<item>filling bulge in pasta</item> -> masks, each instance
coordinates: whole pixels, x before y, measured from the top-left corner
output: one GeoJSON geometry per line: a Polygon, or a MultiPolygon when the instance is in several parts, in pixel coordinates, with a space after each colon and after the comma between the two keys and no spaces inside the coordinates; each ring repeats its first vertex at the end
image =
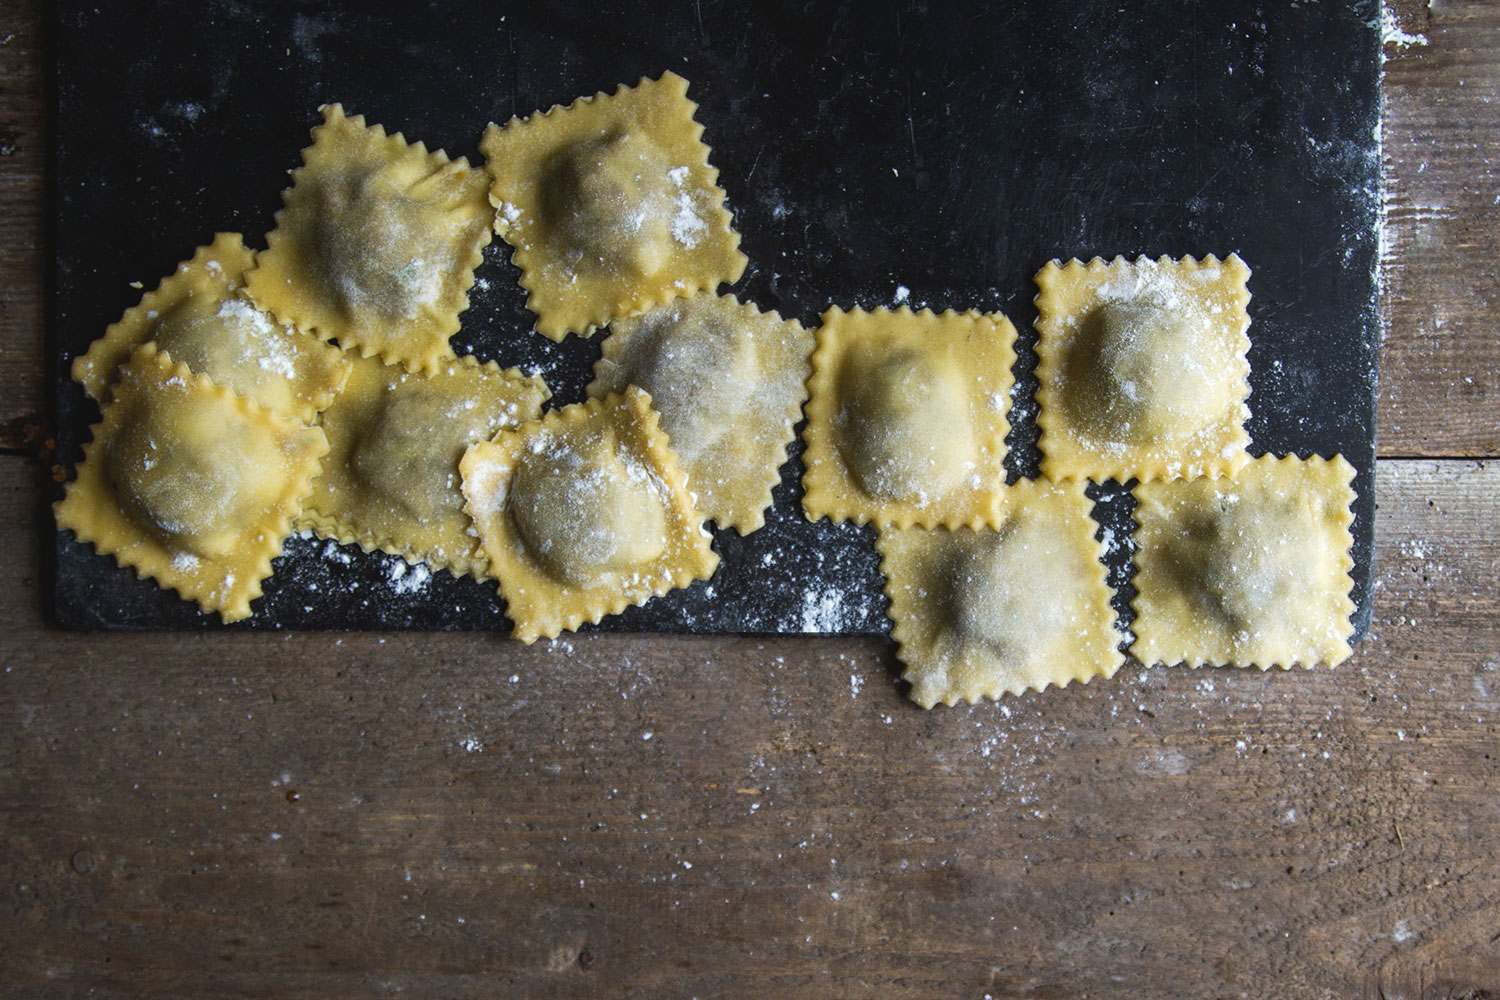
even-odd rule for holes
{"type": "Polygon", "coordinates": [[[605,270],[650,277],[659,273],[671,258],[680,182],[674,183],[667,159],[650,138],[638,131],[615,129],[562,148],[548,161],[541,191],[541,207],[568,250],[579,262],[605,270]]]}
{"type": "Polygon", "coordinates": [[[1068,553],[1060,550],[1055,540],[1056,526],[1045,521],[1023,519],[1007,521],[998,531],[977,533],[973,544],[958,552],[949,571],[951,626],[958,641],[983,646],[1004,661],[1019,664],[1034,658],[1066,628],[1075,615],[1079,588],[1068,553]]]}
{"type": "Polygon", "coordinates": [[[570,433],[550,435],[523,454],[516,467],[508,504],[516,531],[529,555],[553,577],[575,585],[589,585],[607,573],[626,572],[657,559],[666,548],[667,510],[656,485],[647,470],[620,455],[613,433],[606,428],[590,432],[578,427],[570,433]]]}
{"type": "Polygon", "coordinates": [[[647,391],[661,415],[661,425],[670,438],[671,448],[685,461],[692,461],[737,427],[735,417],[746,408],[759,376],[760,366],[754,339],[705,309],[692,308],[688,299],[663,310],[652,326],[641,331],[643,342],[630,358],[627,380],[647,391]]]}
{"type": "Polygon", "coordinates": [[[461,509],[458,463],[467,447],[492,432],[492,416],[474,398],[455,398],[438,390],[411,389],[388,396],[376,420],[355,444],[350,461],[353,473],[364,485],[418,520],[437,518],[461,509]]]}
{"type": "Polygon", "coordinates": [[[222,380],[240,394],[250,396],[263,406],[284,413],[296,408],[297,345],[286,332],[278,331],[270,317],[250,303],[240,299],[216,300],[201,296],[188,296],[160,317],[151,335],[160,349],[196,372],[223,372],[222,380]]]}
{"type": "Polygon", "coordinates": [[[880,358],[868,353],[854,353],[843,370],[843,405],[836,420],[840,450],[861,489],[879,500],[933,499],[957,486],[974,467],[976,443],[968,405],[956,368],[943,359],[911,349],[898,349],[880,358]]]}
{"type": "Polygon", "coordinates": [[[1189,541],[1176,552],[1178,571],[1198,577],[1198,585],[1189,591],[1198,595],[1206,613],[1220,618],[1236,630],[1253,630],[1270,618],[1286,616],[1296,602],[1314,593],[1305,567],[1325,564],[1336,559],[1328,534],[1313,516],[1300,516],[1296,509],[1281,509],[1269,526],[1263,506],[1220,499],[1220,512],[1183,535],[1189,541]]]}
{"type": "Polygon", "coordinates": [[[1092,391],[1077,396],[1081,416],[1106,437],[1136,444],[1178,440],[1193,436],[1214,423],[1232,403],[1239,386],[1222,376],[1226,361],[1202,346],[1214,342],[1206,333],[1207,319],[1195,305],[1146,294],[1105,301],[1098,310],[1096,350],[1092,391]]]}
{"type": "Polygon", "coordinates": [[[326,287],[348,318],[370,312],[390,320],[413,320],[425,309],[434,308],[443,294],[445,276],[453,271],[455,263],[450,240],[432,239],[434,213],[375,171],[354,170],[326,181],[320,190],[322,210],[316,217],[312,233],[317,263],[326,287]]]}
{"type": "Polygon", "coordinates": [[[278,484],[271,472],[282,467],[282,457],[269,437],[231,423],[196,418],[190,396],[185,400],[163,397],[154,405],[141,407],[110,442],[106,456],[106,471],[128,518],[166,544],[208,559],[225,555],[243,534],[247,524],[274,501],[278,484]]]}

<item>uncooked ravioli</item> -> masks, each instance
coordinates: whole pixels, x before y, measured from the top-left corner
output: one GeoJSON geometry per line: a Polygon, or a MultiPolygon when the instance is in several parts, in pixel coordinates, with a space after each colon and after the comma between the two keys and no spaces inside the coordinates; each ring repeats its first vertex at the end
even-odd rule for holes
{"type": "Polygon", "coordinates": [[[550,393],[542,379],[467,358],[443,362],[430,372],[413,372],[369,358],[355,358],[346,386],[321,418],[331,449],[299,524],[328,539],[382,550],[459,574],[484,575],[487,566],[459,492],[459,461],[468,446],[537,416],[550,393]]]}
{"type": "Polygon", "coordinates": [[[614,322],[587,392],[595,398],[635,385],[646,390],[661,415],[661,425],[686,472],[700,512],[720,527],[749,532],[761,527],[801,412],[814,337],[798,324],[727,296],[697,295],[668,302],[636,317],[614,322]]]}
{"type": "Polygon", "coordinates": [[[542,418],[469,447],[460,465],[465,502],[519,638],[525,642],[556,635],[709,576],[718,564],[681,469],[644,391],[631,386],[627,391],[552,411],[542,418]]]}
{"type": "Polygon", "coordinates": [[[107,330],[72,366],[72,375],[95,400],[106,401],[118,367],[139,345],[153,341],[176,361],[271,410],[304,421],[312,421],[345,382],[349,366],[339,350],[276,320],[240,296],[244,275],[255,259],[236,233],[220,233],[209,246],[201,247],[107,330]]]}
{"type": "Polygon", "coordinates": [[[824,314],[809,380],[803,508],[809,518],[848,519],[881,527],[994,526],[998,521],[1006,476],[1004,465],[1007,411],[1013,379],[1015,329],[1003,315],[899,310],[845,311],[835,308],[824,314]]]}
{"type": "Polygon", "coordinates": [[[417,143],[408,145],[400,134],[387,135],[381,126],[366,126],[362,116],[346,116],[339,104],[322,107],[324,122],[312,130],[313,144],[303,151],[303,165],[292,172],[293,185],[283,192],[284,207],[276,215],[277,225],[246,277],[249,296],[262,308],[308,332],[367,357],[378,355],[388,363],[431,372],[454,357],[447,339],[457,330],[483,247],[491,240],[494,214],[486,194],[488,184],[484,172],[417,143]]]}
{"type": "Polygon", "coordinates": [[[649,80],[500,125],[490,123],[482,139],[497,231],[511,245],[539,332],[557,341],[571,333],[584,334],[677,297],[715,291],[720,283],[737,281],[747,265],[705,144],[684,79],[670,72],[649,80]]]}
{"type": "Polygon", "coordinates": [[[1049,263],[1037,275],[1038,422],[1043,474],[1053,479],[1168,479],[1233,474],[1247,462],[1248,376],[1248,269],[1236,255],[1225,258],[1150,259],[1049,263]]]}
{"type": "Polygon", "coordinates": [[[988,698],[1113,674],[1122,662],[1102,557],[1083,484],[1023,480],[1004,489],[1003,518],[995,529],[878,529],[876,546],[881,555],[895,638],[912,699],[925,707],[988,698]]]}
{"type": "Polygon", "coordinates": [[[118,383],[64,497],[55,507],[58,525],[120,562],[230,621],[247,617],[304,497],[328,447],[323,431],[273,413],[171,360],[155,343],[142,344],[120,369],[118,383]]]}
{"type": "Polygon", "coordinates": [[[1266,456],[1249,463],[1236,477],[1178,482],[1150,482],[1137,485],[1137,587],[1134,655],[1145,662],[1271,667],[1338,663],[1350,655],[1352,601],[1350,597],[1352,469],[1345,460],[1266,456]]]}

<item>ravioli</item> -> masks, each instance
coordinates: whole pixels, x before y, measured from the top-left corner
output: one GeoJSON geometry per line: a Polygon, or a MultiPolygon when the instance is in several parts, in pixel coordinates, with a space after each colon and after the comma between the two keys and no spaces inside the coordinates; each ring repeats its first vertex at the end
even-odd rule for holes
{"type": "Polygon", "coordinates": [[[747,264],[708,153],[684,79],[670,72],[631,88],[622,85],[612,96],[603,93],[499,126],[491,122],[482,138],[497,232],[511,245],[539,332],[557,341],[572,333],[586,335],[616,319],[637,314],[674,297],[715,291],[721,282],[737,282],[747,264]]]}
{"type": "Polygon", "coordinates": [[[1023,480],[1005,489],[1004,518],[996,528],[944,530],[881,529],[877,535],[893,627],[911,698],[923,707],[989,698],[1115,674],[1122,662],[1101,546],[1082,484],[1023,480]]]}
{"type": "Polygon", "coordinates": [[[299,525],[341,543],[357,543],[367,551],[379,549],[458,574],[482,576],[487,568],[459,489],[459,460],[470,445],[537,417],[550,393],[543,380],[466,358],[443,363],[431,373],[416,373],[369,358],[355,359],[347,387],[324,413],[322,424],[331,446],[324,473],[316,482],[299,525]]]}
{"type": "Polygon", "coordinates": [[[362,116],[346,117],[340,104],[321,107],[325,121],[312,131],[313,144],[303,151],[303,165],[292,171],[293,185],[283,192],[284,207],[276,214],[276,228],[266,236],[268,246],[245,277],[249,296],[260,307],[325,340],[336,340],[343,348],[418,370],[434,371],[454,355],[448,339],[457,329],[483,248],[491,240],[494,213],[485,193],[489,184],[483,171],[471,168],[465,159],[452,160],[441,150],[429,153],[421,142],[409,146],[400,134],[388,135],[380,125],[366,126],[362,116]]]}
{"type": "Polygon", "coordinates": [[[253,265],[255,255],[244,246],[239,234],[220,233],[209,246],[201,247],[90,346],[88,352],[73,361],[72,376],[95,401],[106,401],[117,370],[138,346],[152,340],[176,361],[268,409],[309,423],[343,385],[349,366],[338,350],[273,319],[239,295],[246,270],[253,265]]]}
{"type": "Polygon", "coordinates": [[[1003,465],[1014,352],[1015,327],[1001,314],[912,312],[904,307],[897,312],[829,309],[817,334],[807,408],[804,511],[811,520],[823,516],[886,527],[973,527],[996,524],[1006,475],[1003,465]]]}
{"type": "Polygon", "coordinates": [[[1151,259],[1050,263],[1037,274],[1039,415],[1043,475],[1053,479],[1148,480],[1232,475],[1249,460],[1245,422],[1249,416],[1248,269],[1236,254],[1221,262],[1216,258],[1151,259]]]}
{"type": "Polygon", "coordinates": [[[718,563],[675,456],[671,451],[647,392],[632,386],[624,392],[570,406],[470,448],[461,462],[463,494],[519,639],[527,643],[573,629],[711,575],[718,563]]]}
{"type": "Polygon", "coordinates": [[[193,373],[147,342],[118,371],[118,381],[76,474],[55,510],[58,525],[128,567],[233,622],[248,616],[301,504],[328,444],[321,431],[274,413],[193,373]]]}
{"type": "Polygon", "coordinates": [[[640,316],[613,322],[587,392],[597,398],[636,385],[647,391],[686,474],[700,514],[720,527],[747,533],[761,527],[804,401],[813,336],[799,324],[739,302],[732,296],[697,295],[660,305],[640,316]]]}
{"type": "Polygon", "coordinates": [[[1143,483],[1137,486],[1137,588],[1134,654],[1144,663],[1278,667],[1335,665],[1351,656],[1351,515],[1353,469],[1342,457],[1301,459],[1264,456],[1255,460],[1230,479],[1143,483]]]}

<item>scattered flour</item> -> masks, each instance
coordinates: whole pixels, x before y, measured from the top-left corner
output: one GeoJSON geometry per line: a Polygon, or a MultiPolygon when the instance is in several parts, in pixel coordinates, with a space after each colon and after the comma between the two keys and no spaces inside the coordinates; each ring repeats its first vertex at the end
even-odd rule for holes
{"type": "Polygon", "coordinates": [[[1395,45],[1399,51],[1414,46],[1425,46],[1429,44],[1426,35],[1409,33],[1402,29],[1389,7],[1382,5],[1380,28],[1382,47],[1386,45],[1395,45]]]}
{"type": "Polygon", "coordinates": [[[413,594],[425,589],[431,578],[431,571],[422,563],[409,564],[397,558],[390,567],[388,578],[394,593],[400,595],[413,594]]]}

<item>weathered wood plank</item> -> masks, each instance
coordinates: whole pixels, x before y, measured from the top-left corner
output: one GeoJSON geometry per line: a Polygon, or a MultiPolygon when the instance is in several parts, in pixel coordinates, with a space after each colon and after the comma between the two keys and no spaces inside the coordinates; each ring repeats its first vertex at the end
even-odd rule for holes
{"type": "Polygon", "coordinates": [[[42,56],[39,36],[40,4],[25,2],[0,5],[0,449],[27,446],[26,426],[39,426],[43,403],[43,203],[45,150],[42,91],[42,56]]]}
{"type": "MultiPolygon", "coordinates": [[[[1492,726],[1500,715],[1499,464],[1382,462],[1378,601],[1373,636],[1338,670],[1281,674],[1129,668],[1113,681],[975,707],[924,713],[902,700],[890,652],[881,642],[597,637],[526,648],[491,635],[72,635],[37,631],[35,581],[0,581],[0,807],[11,848],[2,862],[7,977],[27,988],[165,995],[354,996],[391,988],[440,995],[809,996],[1213,996],[1421,996],[1437,982],[1472,989],[1500,985],[1499,772],[1492,726]]],[[[34,551],[30,486],[6,458],[0,520],[7,552],[34,551]]]]}
{"type": "Polygon", "coordinates": [[[1384,85],[1384,203],[1387,216],[1383,272],[1385,336],[1381,361],[1379,453],[1394,456],[1439,455],[1484,456],[1500,454],[1500,340],[1494,331],[1500,306],[1500,271],[1494,264],[1500,248],[1500,7],[1478,2],[1417,3],[1401,0],[1391,6],[1403,37],[1387,43],[1384,85]]]}

